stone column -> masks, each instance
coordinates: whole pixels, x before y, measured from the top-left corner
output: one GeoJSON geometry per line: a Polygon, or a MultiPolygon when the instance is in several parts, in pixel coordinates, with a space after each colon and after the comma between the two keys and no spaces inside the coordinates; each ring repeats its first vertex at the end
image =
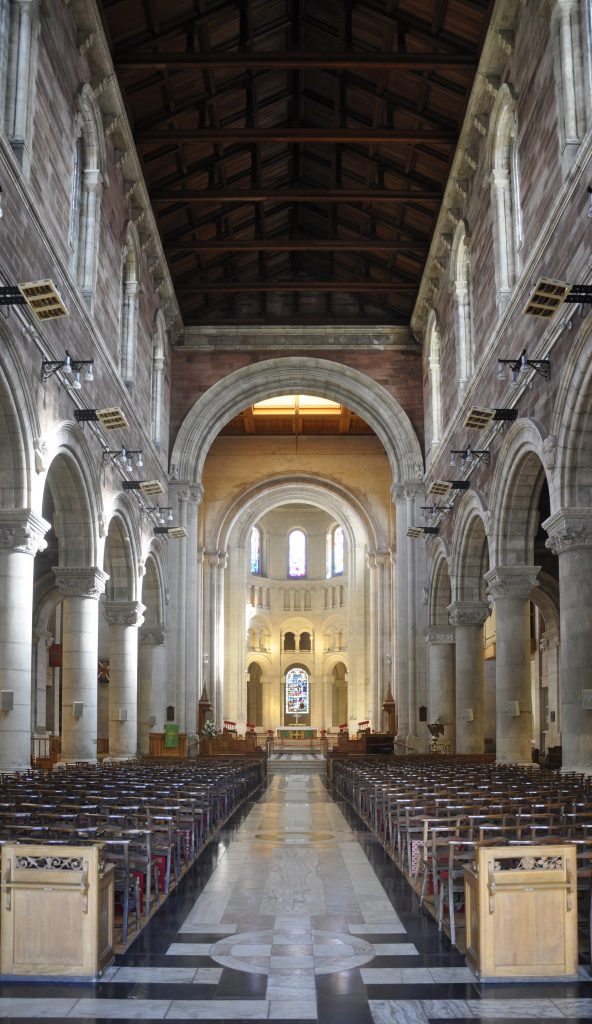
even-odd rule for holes
{"type": "Polygon", "coordinates": [[[592,689],[592,540],[592,508],[563,508],[541,524],[549,535],[547,546],[559,559],[560,609],[560,631],[561,639],[559,659],[561,704],[560,711],[563,770],[592,774],[592,711],[584,708],[585,693],[592,689]]]}
{"type": "Polygon", "coordinates": [[[57,586],[63,592],[62,613],[62,761],[95,761],[97,756],[98,651],[98,602],[109,576],[97,567],[54,567],[57,586]]]}
{"type": "Polygon", "coordinates": [[[409,716],[407,678],[407,596],[406,589],[407,567],[407,509],[404,486],[396,483],[391,490],[396,509],[395,593],[395,685],[394,690],[398,719],[398,741],[404,743],[409,731],[409,716]]]}
{"type": "Polygon", "coordinates": [[[177,524],[187,530],[187,538],[170,543],[170,572],[173,583],[171,590],[171,612],[169,618],[173,631],[167,657],[167,672],[169,676],[169,687],[174,688],[174,697],[169,690],[167,700],[175,705],[175,718],[181,729],[191,737],[196,735],[199,663],[203,653],[201,646],[201,616],[200,589],[198,585],[198,508],[201,497],[200,489],[186,483],[175,484],[177,504],[177,524]]]}
{"type": "Polygon", "coordinates": [[[532,741],[533,735],[530,662],[530,596],[540,570],[540,566],[497,566],[485,574],[488,590],[495,600],[496,616],[496,759],[500,763],[532,764],[532,741]]]}
{"type": "Polygon", "coordinates": [[[34,90],[35,60],[34,62],[35,38],[38,30],[39,12],[38,0],[14,0],[10,5],[10,15],[8,48],[9,58],[6,76],[5,130],[16,156],[24,170],[28,170],[30,143],[29,136],[31,117],[31,106],[34,90]]]}
{"type": "Polygon", "coordinates": [[[149,732],[163,732],[166,715],[165,647],[167,632],[163,626],[142,627],[139,634],[138,681],[138,734],[140,754],[149,753],[149,732]]]}
{"type": "Polygon", "coordinates": [[[226,551],[205,552],[205,563],[208,574],[208,582],[206,590],[210,598],[204,608],[204,635],[209,646],[210,692],[216,722],[220,728],[223,720],[227,716],[224,689],[224,574],[227,562],[226,551]]]}
{"type": "Polygon", "coordinates": [[[547,627],[540,643],[542,657],[543,685],[547,687],[548,707],[548,718],[546,724],[545,747],[546,752],[551,748],[561,744],[560,703],[560,647],[558,630],[547,627]]]}
{"type": "Polygon", "coordinates": [[[560,68],[560,90],[561,112],[563,123],[563,146],[575,148],[579,145],[586,131],[586,113],[584,68],[585,60],[582,43],[581,22],[581,5],[578,0],[556,0],[556,12],[558,37],[557,44],[560,68]]]}
{"type": "Polygon", "coordinates": [[[111,601],[104,604],[105,616],[109,626],[109,645],[110,667],[109,694],[109,756],[113,759],[125,759],[136,756],[138,748],[137,700],[138,696],[138,628],[143,622],[144,605],[133,601],[111,601]]]}
{"type": "Polygon", "coordinates": [[[390,552],[375,552],[368,552],[368,564],[370,572],[370,620],[373,624],[371,640],[371,674],[372,686],[370,696],[370,718],[372,730],[381,730],[382,704],[387,687],[391,685],[390,674],[391,641],[390,632],[391,613],[390,608],[390,583],[389,572],[391,565],[390,552]]]}
{"type": "Polygon", "coordinates": [[[455,632],[451,627],[432,626],[425,629],[425,638],[427,646],[428,676],[428,719],[430,723],[441,721],[444,725],[444,731],[441,742],[450,746],[451,751],[455,751],[456,731],[455,687],[455,632]]]}
{"type": "Polygon", "coordinates": [[[34,684],[35,694],[33,724],[33,731],[37,733],[47,731],[47,693],[49,666],[49,649],[54,641],[53,635],[46,630],[36,629],[33,634],[34,656],[34,684]]]}
{"type": "Polygon", "coordinates": [[[455,628],[456,725],[456,753],[483,753],[484,745],[483,694],[483,645],[482,628],[488,614],[487,604],[480,602],[456,601],[448,607],[450,624],[455,628]]]}
{"type": "Polygon", "coordinates": [[[31,659],[33,577],[34,555],[46,547],[44,536],[51,525],[29,510],[0,511],[0,690],[6,693],[4,699],[8,705],[12,700],[12,709],[0,710],[0,772],[26,770],[30,767],[31,751],[31,659]]]}

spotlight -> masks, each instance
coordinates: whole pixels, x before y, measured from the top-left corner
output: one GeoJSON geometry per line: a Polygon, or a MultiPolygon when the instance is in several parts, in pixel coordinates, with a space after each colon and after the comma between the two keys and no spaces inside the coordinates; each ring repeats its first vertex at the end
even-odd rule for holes
{"type": "Polygon", "coordinates": [[[127,428],[128,424],[122,411],[118,407],[95,409],[74,409],[74,418],[78,424],[83,424],[86,422],[100,422],[104,429],[109,430],[123,428],[127,428]]]}
{"type": "Polygon", "coordinates": [[[93,382],[93,365],[94,361],[91,359],[73,359],[66,349],[64,360],[42,360],[42,382],[44,383],[59,371],[69,377],[74,374],[74,381],[78,382],[70,385],[73,389],[77,390],[81,389],[80,372],[86,366],[85,381],[93,382]]]}
{"type": "Polygon", "coordinates": [[[50,279],[0,287],[0,306],[27,305],[37,320],[43,321],[69,315],[55,286],[50,279]]]}

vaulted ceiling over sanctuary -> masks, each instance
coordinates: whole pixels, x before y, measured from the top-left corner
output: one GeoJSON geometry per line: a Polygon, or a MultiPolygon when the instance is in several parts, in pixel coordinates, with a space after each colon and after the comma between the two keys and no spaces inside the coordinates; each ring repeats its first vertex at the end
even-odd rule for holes
{"type": "Polygon", "coordinates": [[[188,0],[103,0],[102,7],[116,68],[186,327],[191,325],[240,323],[407,325],[413,309],[491,11],[490,0],[188,0]]]}

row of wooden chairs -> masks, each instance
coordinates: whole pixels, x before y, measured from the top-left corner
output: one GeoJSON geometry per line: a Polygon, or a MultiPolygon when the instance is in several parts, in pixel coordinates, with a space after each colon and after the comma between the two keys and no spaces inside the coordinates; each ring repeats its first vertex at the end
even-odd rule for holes
{"type": "Polygon", "coordinates": [[[261,759],[218,758],[161,762],[150,759],[111,763],[70,765],[59,771],[36,770],[0,778],[0,845],[9,841],[77,845],[101,843],[105,860],[115,865],[116,902],[121,909],[121,940],[125,944],[132,921],[139,930],[142,917],[146,918],[181,877],[225,819],[261,784],[265,765],[261,759]]]}
{"type": "Polygon", "coordinates": [[[565,840],[577,844],[578,886],[586,912],[586,931],[592,948],[592,787],[588,776],[540,771],[513,765],[496,765],[488,759],[438,756],[377,760],[339,761],[333,768],[333,782],[339,794],[350,803],[384,845],[405,875],[418,887],[420,908],[433,895],[435,917],[441,930],[447,918],[452,944],[457,938],[457,914],[464,898],[464,867],[474,862],[477,843],[534,845],[565,840]]]}

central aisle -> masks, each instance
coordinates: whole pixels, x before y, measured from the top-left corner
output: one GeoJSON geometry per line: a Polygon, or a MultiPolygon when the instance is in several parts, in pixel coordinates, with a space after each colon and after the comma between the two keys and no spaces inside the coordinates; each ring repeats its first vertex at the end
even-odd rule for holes
{"type": "Polygon", "coordinates": [[[592,1019],[592,983],[586,978],[573,985],[477,985],[459,955],[437,931],[433,921],[418,911],[417,900],[376,841],[348,810],[334,803],[314,765],[297,770],[289,763],[275,773],[257,803],[245,805],[200,855],[199,861],[137,939],[96,984],[0,982],[0,1018],[11,1021],[66,1020],[70,1022],[144,1020],[238,1022],[250,1020],[317,1021],[321,1024],[428,1024],[432,1021],[516,1020],[528,1024],[542,1019],[559,1021],[592,1019]]]}

